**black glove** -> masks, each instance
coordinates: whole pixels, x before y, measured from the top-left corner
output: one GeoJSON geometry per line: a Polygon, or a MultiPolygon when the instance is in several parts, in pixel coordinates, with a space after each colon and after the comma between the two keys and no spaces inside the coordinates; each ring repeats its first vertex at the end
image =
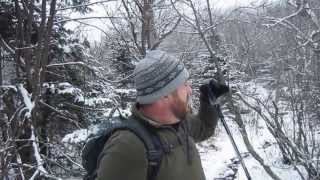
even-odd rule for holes
{"type": "Polygon", "coordinates": [[[229,87],[225,85],[220,83],[214,79],[213,79],[209,81],[209,83],[204,84],[200,86],[200,98],[204,101],[208,103],[210,103],[214,102],[217,98],[226,93],[229,92],[229,87]]]}

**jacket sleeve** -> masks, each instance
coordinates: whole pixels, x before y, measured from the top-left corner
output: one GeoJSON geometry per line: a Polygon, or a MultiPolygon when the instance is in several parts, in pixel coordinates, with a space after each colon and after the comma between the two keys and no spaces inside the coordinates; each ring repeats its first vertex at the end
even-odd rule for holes
{"type": "Polygon", "coordinates": [[[147,165],[146,150],[142,141],[135,135],[132,132],[123,130],[124,131],[118,131],[111,136],[105,145],[103,150],[98,159],[98,163],[97,176],[96,180],[145,180],[147,176],[147,165]]]}
{"type": "Polygon", "coordinates": [[[214,106],[210,106],[207,102],[200,100],[200,108],[198,114],[194,115],[192,114],[188,114],[186,118],[187,123],[187,127],[189,135],[193,138],[195,142],[199,142],[207,139],[214,134],[216,126],[218,121],[217,112],[216,108],[214,106]]]}

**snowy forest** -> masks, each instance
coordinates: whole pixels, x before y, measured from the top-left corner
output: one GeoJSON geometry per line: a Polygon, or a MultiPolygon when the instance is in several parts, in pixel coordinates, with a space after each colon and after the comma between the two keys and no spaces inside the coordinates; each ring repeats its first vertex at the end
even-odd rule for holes
{"type": "MultiPolygon", "coordinates": [[[[232,1],[214,0],[0,0],[0,180],[18,180],[57,179],[80,180],[85,173],[81,160],[81,151],[89,135],[99,129],[99,125],[117,116],[129,117],[131,105],[135,102],[135,91],[133,86],[132,75],[135,64],[144,57],[147,51],[157,49],[163,50],[183,61],[190,72],[194,99],[194,109],[198,109],[199,85],[213,78],[217,78],[226,83],[232,90],[231,95],[226,98],[222,110],[252,180],[320,180],[320,0],[239,0],[235,4],[225,5],[232,1]]],[[[215,136],[204,142],[197,144],[201,157],[207,180],[246,180],[246,174],[220,121],[215,136]]]]}

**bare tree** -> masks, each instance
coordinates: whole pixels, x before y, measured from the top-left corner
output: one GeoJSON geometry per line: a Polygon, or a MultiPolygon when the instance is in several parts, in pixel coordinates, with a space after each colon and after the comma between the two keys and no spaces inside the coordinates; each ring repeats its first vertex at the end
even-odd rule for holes
{"type": "Polygon", "coordinates": [[[138,55],[144,56],[147,49],[156,49],[166,37],[172,33],[176,29],[180,22],[180,18],[174,13],[172,13],[172,9],[168,1],[158,0],[121,0],[121,6],[117,10],[116,14],[118,14],[126,20],[125,22],[116,22],[115,20],[111,20],[112,26],[116,33],[121,37],[122,41],[126,42],[127,49],[138,55]],[[125,28],[129,26],[129,29],[125,28]]]}

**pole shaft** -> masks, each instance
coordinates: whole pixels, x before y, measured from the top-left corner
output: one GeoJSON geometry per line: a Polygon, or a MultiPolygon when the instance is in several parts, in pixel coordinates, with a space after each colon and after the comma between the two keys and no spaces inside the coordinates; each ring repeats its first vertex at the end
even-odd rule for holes
{"type": "Polygon", "coordinates": [[[235,150],[237,155],[239,159],[243,169],[245,173],[248,180],[251,180],[251,177],[248,171],[248,170],[245,165],[243,159],[237,146],[235,142],[231,132],[225,120],[220,107],[218,104],[215,105],[217,110],[218,115],[221,120],[224,127],[226,131],[233,146],[234,150],[235,150]]]}

